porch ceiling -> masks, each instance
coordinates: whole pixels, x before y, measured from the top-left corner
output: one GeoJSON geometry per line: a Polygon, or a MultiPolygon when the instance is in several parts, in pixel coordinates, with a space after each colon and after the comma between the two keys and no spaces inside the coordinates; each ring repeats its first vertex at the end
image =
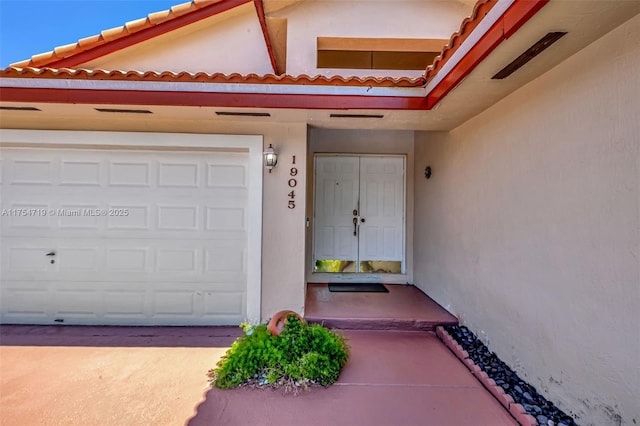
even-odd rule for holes
{"type": "MultiPolygon", "coordinates": [[[[143,131],[202,132],[218,131],[231,123],[235,126],[286,123],[341,129],[396,129],[438,131],[451,130],[550,69],[606,33],[640,12],[640,0],[587,2],[551,0],[517,32],[501,44],[486,58],[453,90],[431,110],[347,110],[267,108],[262,109],[139,105],[134,108],[150,110],[154,114],[118,114],[97,112],[94,108],[104,105],[79,104],[0,102],[0,106],[33,106],[42,111],[25,111],[3,110],[0,116],[0,126],[4,128],[32,128],[143,131]],[[555,31],[564,31],[568,34],[506,79],[492,80],[492,76],[526,50],[546,34],[555,31]],[[244,111],[269,112],[271,117],[224,117],[215,115],[215,111],[244,111]],[[361,115],[383,115],[383,118],[331,118],[331,113],[347,113],[361,115]]],[[[131,105],[109,105],[110,108],[132,109],[131,105]]]]}

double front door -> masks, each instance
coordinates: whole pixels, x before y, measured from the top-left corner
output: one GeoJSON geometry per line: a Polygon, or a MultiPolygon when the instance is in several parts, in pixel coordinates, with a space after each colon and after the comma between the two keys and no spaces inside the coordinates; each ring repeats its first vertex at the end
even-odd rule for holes
{"type": "Polygon", "coordinates": [[[404,273],[405,164],[404,157],[398,156],[316,156],[315,163],[314,272],[361,273],[404,273]]]}

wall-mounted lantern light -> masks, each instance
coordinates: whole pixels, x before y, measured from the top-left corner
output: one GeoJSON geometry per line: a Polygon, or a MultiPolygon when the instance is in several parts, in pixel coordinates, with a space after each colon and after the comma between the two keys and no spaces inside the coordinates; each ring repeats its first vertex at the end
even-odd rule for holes
{"type": "Polygon", "coordinates": [[[277,154],[273,148],[271,144],[269,146],[263,154],[264,160],[264,165],[267,170],[271,173],[272,169],[276,166],[277,162],[277,154]]]}
{"type": "Polygon", "coordinates": [[[426,179],[429,179],[431,177],[432,171],[430,166],[427,166],[425,169],[424,174],[426,179]]]}

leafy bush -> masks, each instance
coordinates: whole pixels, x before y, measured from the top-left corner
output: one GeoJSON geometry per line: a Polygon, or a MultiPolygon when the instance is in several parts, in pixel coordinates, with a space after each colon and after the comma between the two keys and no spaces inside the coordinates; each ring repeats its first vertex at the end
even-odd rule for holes
{"type": "Polygon", "coordinates": [[[257,326],[242,325],[245,334],[237,339],[209,374],[213,385],[219,388],[231,388],[246,384],[282,386],[286,389],[315,383],[325,386],[335,383],[348,357],[348,347],[344,337],[317,324],[307,324],[290,314],[280,336],[271,335],[264,324],[257,326]]]}

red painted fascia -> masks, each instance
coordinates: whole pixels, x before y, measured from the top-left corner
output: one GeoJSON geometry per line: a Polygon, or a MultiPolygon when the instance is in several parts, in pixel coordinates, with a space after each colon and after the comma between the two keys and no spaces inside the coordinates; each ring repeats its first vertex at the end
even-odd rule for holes
{"type": "Polygon", "coordinates": [[[483,61],[497,46],[511,36],[544,6],[550,1],[548,0],[516,0],[478,42],[465,56],[427,96],[427,109],[431,109],[462,81],[465,77],[471,73],[479,63],[483,61]]]}
{"type": "Polygon", "coordinates": [[[11,88],[3,88],[0,92],[0,101],[5,102],[64,103],[71,104],[110,105],[150,105],[204,107],[272,108],[341,110],[346,109],[405,110],[426,110],[428,100],[424,97],[395,97],[340,95],[249,94],[245,93],[174,92],[162,91],[105,90],[69,89],[11,88]]]}
{"type": "Polygon", "coordinates": [[[54,68],[71,68],[136,44],[153,38],[209,17],[229,10],[241,5],[251,2],[251,0],[225,0],[202,8],[154,26],[117,39],[83,52],[46,64],[47,67],[54,68]]]}
{"type": "Polygon", "coordinates": [[[263,1],[261,0],[254,0],[254,3],[260,24],[269,57],[273,70],[274,74],[278,75],[277,65],[270,38],[268,32],[265,15],[263,1]]]}

